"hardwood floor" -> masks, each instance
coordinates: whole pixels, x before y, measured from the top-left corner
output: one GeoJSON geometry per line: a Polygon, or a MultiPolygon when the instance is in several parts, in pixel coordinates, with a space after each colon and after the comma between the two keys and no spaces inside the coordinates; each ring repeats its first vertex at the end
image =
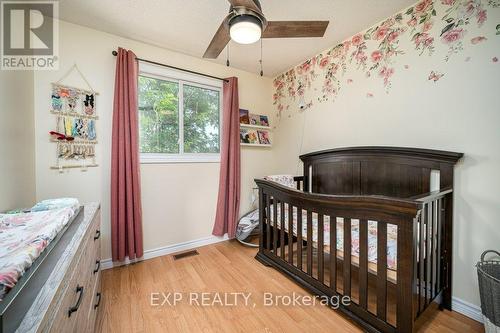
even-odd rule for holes
{"type": "MultiPolygon", "coordinates": [[[[362,332],[359,327],[339,313],[321,304],[290,306],[282,299],[283,304],[276,306],[264,306],[264,293],[271,293],[275,296],[296,294],[306,296],[310,294],[275,270],[262,265],[255,260],[256,249],[244,247],[235,241],[229,241],[198,248],[199,255],[176,260],[170,255],[104,271],[103,276],[103,287],[102,314],[98,322],[102,332],[232,332],[260,332],[264,333],[285,332],[362,332]],[[161,304],[169,292],[182,292],[182,298],[176,305],[161,304]],[[224,298],[226,292],[228,306],[220,306],[216,294],[224,298]],[[251,293],[246,306],[243,295],[236,296],[228,293],[251,293]]],[[[484,332],[481,324],[457,313],[446,311],[434,311],[420,332],[484,332]]],[[[168,299],[170,304],[174,303],[173,294],[168,299]]]]}

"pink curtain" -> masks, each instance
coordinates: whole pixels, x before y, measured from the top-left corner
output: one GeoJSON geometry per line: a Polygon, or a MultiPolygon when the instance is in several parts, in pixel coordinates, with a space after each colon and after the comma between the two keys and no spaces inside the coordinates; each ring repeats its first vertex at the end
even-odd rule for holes
{"type": "Polygon", "coordinates": [[[226,232],[230,238],[235,238],[236,225],[239,213],[240,195],[240,147],[239,130],[240,132],[239,117],[238,80],[236,77],[228,78],[228,82],[224,82],[223,89],[223,114],[222,139],[221,156],[218,197],[216,216],[212,235],[223,236],[226,232]]]}
{"type": "Polygon", "coordinates": [[[136,56],[133,52],[119,48],[116,63],[115,86],[113,112],[111,176],[111,221],[112,243],[112,261],[122,261],[127,257],[134,259],[143,256],[142,221],[139,160],[138,130],[138,67],[136,56]]]}

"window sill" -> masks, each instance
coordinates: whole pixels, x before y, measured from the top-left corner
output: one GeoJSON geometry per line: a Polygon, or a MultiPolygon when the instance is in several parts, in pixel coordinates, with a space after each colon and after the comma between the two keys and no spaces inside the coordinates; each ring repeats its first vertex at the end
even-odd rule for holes
{"type": "Polygon", "coordinates": [[[140,164],[164,164],[187,163],[220,163],[220,154],[185,154],[181,155],[177,154],[140,154],[140,164]]]}

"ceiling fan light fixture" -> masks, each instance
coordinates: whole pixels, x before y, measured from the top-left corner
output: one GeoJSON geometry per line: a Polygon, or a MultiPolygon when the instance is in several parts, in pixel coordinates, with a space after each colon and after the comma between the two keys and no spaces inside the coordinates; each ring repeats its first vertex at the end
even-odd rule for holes
{"type": "Polygon", "coordinates": [[[262,31],[262,21],[256,17],[251,15],[241,15],[234,18],[230,21],[230,35],[231,39],[240,44],[251,44],[256,42],[261,39],[262,31]]]}

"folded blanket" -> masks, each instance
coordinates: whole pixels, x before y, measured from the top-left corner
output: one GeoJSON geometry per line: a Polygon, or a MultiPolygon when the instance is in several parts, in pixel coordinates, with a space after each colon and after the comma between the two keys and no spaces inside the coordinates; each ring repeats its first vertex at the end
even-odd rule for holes
{"type": "Polygon", "coordinates": [[[40,255],[57,235],[71,219],[78,209],[79,205],[78,200],[66,198],[64,199],[55,199],[42,201],[33,207],[33,212],[13,214],[0,214],[0,300],[2,300],[5,294],[14,287],[18,280],[40,255]]]}
{"type": "Polygon", "coordinates": [[[79,206],[79,202],[78,199],[74,198],[58,198],[56,199],[50,199],[44,200],[38,203],[34,206],[31,209],[32,212],[41,211],[64,208],[69,207],[73,209],[73,210],[77,210],[79,206]]]}
{"type": "Polygon", "coordinates": [[[263,177],[266,180],[276,182],[280,184],[281,185],[295,189],[296,187],[293,175],[271,175],[263,177]]]}

